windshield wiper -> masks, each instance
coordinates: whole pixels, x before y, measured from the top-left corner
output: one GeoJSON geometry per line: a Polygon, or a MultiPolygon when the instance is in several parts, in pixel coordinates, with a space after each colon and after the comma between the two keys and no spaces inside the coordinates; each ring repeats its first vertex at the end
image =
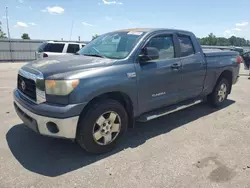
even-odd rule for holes
{"type": "Polygon", "coordinates": [[[106,57],[100,54],[82,54],[85,56],[90,56],[97,57],[106,58],[106,57]]]}

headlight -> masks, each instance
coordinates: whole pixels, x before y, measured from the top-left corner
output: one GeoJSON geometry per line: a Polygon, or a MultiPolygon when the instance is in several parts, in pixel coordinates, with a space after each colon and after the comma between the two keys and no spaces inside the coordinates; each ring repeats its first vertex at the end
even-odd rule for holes
{"type": "Polygon", "coordinates": [[[53,95],[57,95],[64,96],[69,94],[76,88],[79,83],[79,80],[46,80],[45,82],[46,94],[53,95]]]}

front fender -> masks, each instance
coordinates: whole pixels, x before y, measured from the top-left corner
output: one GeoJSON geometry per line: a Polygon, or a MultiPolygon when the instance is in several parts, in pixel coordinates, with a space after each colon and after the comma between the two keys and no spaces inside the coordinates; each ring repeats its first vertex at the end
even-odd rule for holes
{"type": "Polygon", "coordinates": [[[113,72],[105,73],[105,75],[97,76],[80,80],[80,85],[70,94],[69,99],[70,103],[75,104],[77,103],[88,102],[101,95],[106,93],[115,92],[120,92],[125,94],[131,99],[135,114],[137,111],[137,85],[136,78],[130,78],[127,76],[127,72],[133,72],[134,70],[130,68],[128,68],[132,66],[124,65],[123,66],[122,71],[116,70],[116,68],[115,68],[111,71],[113,72]]]}

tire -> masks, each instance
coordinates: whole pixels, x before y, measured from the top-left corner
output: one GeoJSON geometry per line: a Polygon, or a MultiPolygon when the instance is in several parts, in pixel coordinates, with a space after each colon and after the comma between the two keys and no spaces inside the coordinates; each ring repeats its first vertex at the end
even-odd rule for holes
{"type": "Polygon", "coordinates": [[[223,78],[221,78],[217,83],[212,93],[208,96],[208,100],[210,104],[214,107],[218,107],[224,104],[227,99],[229,92],[230,85],[227,79],[223,78]],[[221,89],[223,88],[225,87],[225,89],[221,89]]]}
{"type": "Polygon", "coordinates": [[[108,100],[98,102],[92,105],[86,113],[81,115],[78,124],[76,139],[79,145],[87,151],[87,152],[99,154],[100,153],[105,153],[112,150],[117,146],[123,135],[127,130],[128,120],[128,116],[126,111],[122,105],[117,101],[108,99],[108,100]]]}

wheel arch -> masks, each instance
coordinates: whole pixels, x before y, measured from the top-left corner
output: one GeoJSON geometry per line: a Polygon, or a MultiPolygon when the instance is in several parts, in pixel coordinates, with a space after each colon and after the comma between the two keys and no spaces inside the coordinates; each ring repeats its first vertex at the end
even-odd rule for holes
{"type": "Polygon", "coordinates": [[[87,113],[87,112],[91,106],[101,101],[107,100],[108,99],[112,99],[118,101],[125,109],[128,115],[128,127],[134,127],[134,106],[132,101],[130,97],[126,93],[118,91],[111,91],[113,92],[109,92],[101,94],[100,94],[91,99],[88,103],[84,108],[81,113],[81,116],[87,113]]]}
{"type": "Polygon", "coordinates": [[[224,70],[220,75],[217,80],[216,85],[215,83],[215,87],[219,81],[223,78],[227,79],[229,83],[229,95],[231,93],[233,78],[233,72],[230,70],[224,70]]]}

